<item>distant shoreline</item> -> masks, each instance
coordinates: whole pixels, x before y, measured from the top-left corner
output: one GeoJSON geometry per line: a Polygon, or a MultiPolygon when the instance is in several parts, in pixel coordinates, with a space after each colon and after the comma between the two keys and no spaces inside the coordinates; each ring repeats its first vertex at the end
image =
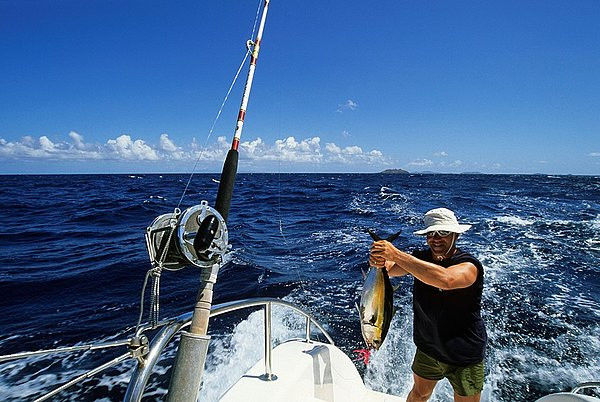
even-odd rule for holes
{"type": "MultiPolygon", "coordinates": [[[[255,174],[260,175],[290,175],[294,174],[309,175],[400,175],[404,176],[408,175],[412,176],[417,175],[453,175],[476,176],[480,175],[495,176],[538,176],[575,177],[579,176],[592,177],[600,177],[600,174],[574,174],[552,173],[494,173],[472,172],[461,172],[457,173],[425,171],[421,172],[396,172],[382,171],[380,172],[238,172],[237,175],[251,175],[255,174]]],[[[91,173],[0,173],[0,177],[5,176],[78,176],[107,175],[133,176],[156,175],[190,175],[190,172],[129,172],[127,173],[119,172],[91,173]]],[[[195,172],[194,175],[203,175],[220,176],[222,172],[195,172]]],[[[392,169],[396,171],[402,169],[392,169]]]]}

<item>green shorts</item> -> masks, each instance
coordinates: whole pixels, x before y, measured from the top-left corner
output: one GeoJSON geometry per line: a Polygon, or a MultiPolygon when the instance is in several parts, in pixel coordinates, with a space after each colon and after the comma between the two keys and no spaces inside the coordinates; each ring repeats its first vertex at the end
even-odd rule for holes
{"type": "Polygon", "coordinates": [[[457,395],[466,396],[470,396],[478,394],[482,391],[484,378],[484,362],[482,361],[476,364],[465,367],[449,365],[439,361],[431,357],[417,349],[412,366],[413,372],[419,376],[426,379],[437,381],[447,377],[457,395]]]}

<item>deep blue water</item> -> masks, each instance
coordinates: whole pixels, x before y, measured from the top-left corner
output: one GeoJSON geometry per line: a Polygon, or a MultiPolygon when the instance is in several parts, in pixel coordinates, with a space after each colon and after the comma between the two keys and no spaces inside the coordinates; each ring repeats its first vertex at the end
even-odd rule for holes
{"type": "MultiPolygon", "coordinates": [[[[420,227],[422,213],[440,205],[455,210],[461,221],[474,225],[459,241],[459,246],[478,256],[486,268],[483,307],[489,335],[483,401],[530,401],[550,392],[569,389],[579,382],[600,379],[600,177],[570,176],[314,174],[240,174],[237,180],[228,225],[232,248],[215,289],[214,303],[255,296],[276,296],[299,303],[316,315],[348,355],[362,343],[354,302],[358,298],[370,243],[366,230],[371,227],[384,234],[404,230],[396,246],[408,250],[424,245],[423,239],[410,233],[420,227]]],[[[173,212],[189,176],[183,175],[58,175],[54,176],[0,176],[0,354],[121,339],[129,336],[137,321],[142,280],[150,267],[144,241],[144,230],[157,215],[173,212]]],[[[394,301],[398,310],[386,341],[367,369],[357,363],[368,387],[404,396],[411,387],[412,325],[410,278],[402,278],[394,301]]],[[[59,360],[37,358],[0,364],[0,394],[4,400],[29,400],[80,373],[114,357],[122,350],[61,356],[59,360]]],[[[260,316],[217,320],[210,326],[213,335],[212,356],[207,365],[208,400],[215,400],[237,374],[231,367],[244,368],[257,361],[262,345],[253,324],[260,322],[260,316]],[[234,354],[242,346],[248,346],[253,352],[234,354]]],[[[109,370],[61,394],[56,400],[119,400],[124,394],[132,361],[109,370]]],[[[162,275],[161,314],[162,318],[192,310],[198,283],[198,270],[190,268],[162,275]]],[[[195,175],[181,208],[192,206],[205,199],[214,204],[218,175],[195,175]]],[[[151,399],[162,397],[169,375],[167,358],[147,389],[151,399]]],[[[285,322],[274,329],[276,338],[290,335],[290,318],[283,312],[275,314],[285,322]]],[[[452,393],[449,384],[441,382],[432,400],[447,400],[452,393]]]]}

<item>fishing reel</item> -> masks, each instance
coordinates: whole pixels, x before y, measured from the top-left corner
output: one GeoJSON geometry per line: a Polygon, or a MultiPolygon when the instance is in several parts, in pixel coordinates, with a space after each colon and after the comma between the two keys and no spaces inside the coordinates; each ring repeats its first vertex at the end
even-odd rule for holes
{"type": "Polygon", "coordinates": [[[198,205],[193,206],[181,212],[178,207],[171,213],[158,216],[146,230],[146,242],[149,255],[152,265],[173,270],[182,268],[189,265],[193,265],[202,268],[212,267],[227,251],[228,243],[228,233],[225,221],[219,212],[208,205],[208,201],[203,201],[198,205]]]}

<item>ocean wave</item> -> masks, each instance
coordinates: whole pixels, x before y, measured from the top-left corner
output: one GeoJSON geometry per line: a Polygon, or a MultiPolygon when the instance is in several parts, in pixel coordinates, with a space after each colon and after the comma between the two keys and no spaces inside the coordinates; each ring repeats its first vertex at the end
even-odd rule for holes
{"type": "MultiPolygon", "coordinates": [[[[473,223],[474,227],[459,238],[459,245],[479,257],[485,267],[483,305],[490,340],[483,401],[528,401],[554,390],[563,390],[598,373],[599,290],[600,210],[597,179],[585,177],[563,178],[500,176],[419,175],[396,177],[372,175],[290,175],[281,180],[272,175],[239,176],[228,225],[233,251],[227,255],[215,288],[215,303],[254,296],[284,297],[307,307],[331,332],[341,349],[352,357],[352,350],[363,345],[354,301],[360,297],[361,268],[366,268],[371,240],[365,229],[372,228],[382,235],[403,229],[404,234],[396,244],[404,251],[425,245],[423,239],[410,233],[421,226],[423,212],[442,205],[455,210],[462,221],[473,223]]],[[[0,233],[1,318],[0,345],[6,353],[91,339],[106,339],[106,334],[131,329],[137,319],[142,281],[150,266],[143,238],[145,228],[159,214],[171,212],[188,179],[183,175],[145,175],[143,180],[122,175],[89,176],[13,177],[0,195],[0,203],[15,206],[0,211],[4,225],[0,233]]],[[[410,278],[402,278],[394,299],[398,312],[382,349],[374,355],[370,368],[356,363],[369,387],[403,396],[410,390],[412,352],[410,278]]],[[[240,371],[226,362],[229,358],[247,368],[262,353],[254,348],[235,357],[236,350],[251,340],[260,345],[261,313],[211,322],[214,343],[207,376],[215,384],[223,375],[229,384],[240,371]]],[[[16,398],[22,395],[34,395],[90,366],[91,356],[55,364],[46,359],[0,365],[0,394],[16,398]],[[41,380],[33,380],[33,373],[42,375],[41,380]]],[[[164,318],[192,309],[198,282],[198,270],[186,269],[176,273],[166,272],[161,281],[161,311],[164,318]]],[[[131,366],[122,365],[60,395],[67,400],[122,400],[131,366]]],[[[149,399],[164,399],[175,345],[168,348],[146,390],[149,399]]],[[[193,203],[209,192],[214,202],[212,175],[198,175],[184,203],[193,203]]],[[[276,310],[278,340],[297,332],[294,318],[276,310]]],[[[450,399],[453,392],[447,382],[441,382],[432,399],[438,401],[450,399]]],[[[216,398],[225,386],[217,385],[209,398],[216,398]]]]}

